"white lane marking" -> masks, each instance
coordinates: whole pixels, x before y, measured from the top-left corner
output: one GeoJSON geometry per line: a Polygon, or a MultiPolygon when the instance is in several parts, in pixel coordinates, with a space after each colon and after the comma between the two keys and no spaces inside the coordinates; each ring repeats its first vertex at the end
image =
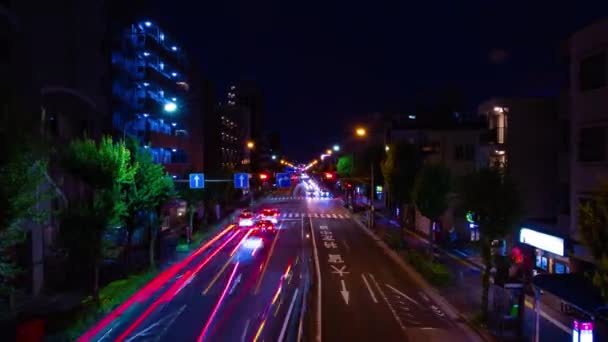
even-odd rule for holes
{"type": "Polygon", "coordinates": [[[399,317],[394,309],[388,300],[386,296],[375,279],[375,277],[371,274],[369,274],[369,276],[378,291],[382,297],[389,308],[389,309],[404,333],[405,333],[406,330],[404,325],[400,317],[399,317]]]}
{"type": "Polygon", "coordinates": [[[245,326],[243,332],[241,336],[241,342],[244,342],[246,337],[248,328],[250,323],[250,319],[248,319],[245,324],[245,326]]]}
{"type": "Polygon", "coordinates": [[[304,220],[302,216],[301,223],[301,238],[303,242],[304,238],[304,231],[303,227],[304,223],[303,224],[304,220]]]}
{"type": "Polygon", "coordinates": [[[183,311],[185,310],[186,306],[184,304],[178,312],[157,336],[156,341],[160,341],[162,336],[164,335],[169,328],[183,311]]]}
{"type": "Polygon", "coordinates": [[[416,305],[420,305],[417,301],[405,294],[398,290],[392,286],[388,284],[384,284],[396,293],[402,296],[412,302],[416,304],[416,305]]]}
{"type": "Polygon", "coordinates": [[[345,281],[344,279],[341,279],[341,282],[342,288],[340,292],[346,304],[348,305],[349,301],[349,292],[346,288],[345,281]]]}
{"type": "Polygon", "coordinates": [[[361,274],[361,276],[369,292],[372,299],[375,303],[379,303],[378,302],[373,291],[370,286],[364,274],[361,274]]]}
{"type": "Polygon", "coordinates": [[[111,328],[103,335],[102,334],[101,338],[97,341],[100,342],[106,338],[104,337],[107,337],[114,328],[113,327],[111,328]]]}
{"type": "Polygon", "coordinates": [[[421,291],[419,291],[419,295],[426,301],[429,302],[427,301],[431,301],[430,300],[426,294],[425,294],[421,291]]]}
{"type": "Polygon", "coordinates": [[[347,243],[346,241],[341,242],[344,244],[346,250],[349,251],[350,251],[350,247],[347,243]]]}
{"type": "MultiPolygon", "coordinates": [[[[544,311],[544,310],[540,309],[540,316],[544,318],[548,321],[552,323],[556,326],[561,330],[570,335],[572,335],[572,330],[560,322],[555,319],[544,311]]],[[[525,301],[525,305],[529,308],[533,310],[534,310],[534,306],[532,302],[527,299],[525,301]]]]}
{"type": "Polygon", "coordinates": [[[322,315],[321,308],[322,303],[321,298],[321,289],[322,281],[321,277],[320,266],[316,244],[315,239],[314,229],[311,218],[309,218],[312,237],[314,257],[318,282],[317,283],[317,322],[316,341],[321,342],[321,313],[322,315]]]}
{"type": "MultiPolygon", "coordinates": [[[[186,305],[181,306],[175,313],[173,313],[162,318],[156,322],[152,324],[143,330],[126,340],[126,342],[132,341],[138,338],[139,337],[150,335],[150,331],[154,328],[160,325],[165,321],[167,320],[171,323],[170,324],[174,322],[175,318],[181,314],[186,307],[186,305]]],[[[166,328],[162,330],[166,330],[166,328]]]]}
{"type": "Polygon", "coordinates": [[[290,317],[291,313],[293,309],[298,292],[298,289],[296,288],[293,295],[292,300],[287,313],[279,336],[278,341],[281,342],[284,340],[285,334],[290,317]]]}
{"type": "Polygon", "coordinates": [[[429,327],[422,327],[418,329],[422,330],[434,330],[437,328],[429,327]]]}

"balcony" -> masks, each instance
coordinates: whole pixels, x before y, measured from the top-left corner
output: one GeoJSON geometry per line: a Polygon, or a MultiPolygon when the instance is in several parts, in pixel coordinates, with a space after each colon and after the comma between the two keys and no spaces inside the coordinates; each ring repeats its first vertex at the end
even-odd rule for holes
{"type": "Polygon", "coordinates": [[[167,63],[175,66],[180,69],[183,69],[185,61],[181,52],[171,51],[167,46],[160,44],[157,40],[153,39],[148,35],[144,45],[144,49],[152,51],[158,55],[161,59],[167,63]]]}
{"type": "Polygon", "coordinates": [[[160,147],[171,149],[180,149],[184,150],[189,148],[189,140],[187,136],[178,136],[166,134],[158,132],[150,131],[150,145],[160,147]]]}
{"type": "Polygon", "coordinates": [[[182,79],[172,79],[169,75],[164,73],[149,65],[147,65],[145,69],[145,73],[144,77],[149,83],[156,84],[158,87],[163,89],[172,93],[181,94],[186,93],[184,87],[178,85],[177,82],[182,79]]]}

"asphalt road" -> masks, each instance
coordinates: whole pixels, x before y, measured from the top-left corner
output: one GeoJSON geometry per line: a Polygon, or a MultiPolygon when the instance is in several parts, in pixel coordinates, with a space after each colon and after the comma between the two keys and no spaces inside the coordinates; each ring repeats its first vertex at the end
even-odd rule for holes
{"type": "Polygon", "coordinates": [[[309,218],[313,231],[320,267],[322,290],[321,319],[322,341],[470,341],[469,337],[441,310],[440,306],[433,302],[377,245],[352,219],[342,220],[333,218],[333,215],[344,215],[348,214],[338,201],[315,202],[310,209],[332,214],[330,218],[309,218]]]}
{"type": "Polygon", "coordinates": [[[321,317],[317,315],[317,306],[307,308],[306,314],[322,322],[322,341],[467,341],[467,337],[415,283],[360,229],[338,199],[305,199],[288,196],[274,196],[258,206],[276,208],[280,211],[277,235],[273,236],[248,236],[248,231],[229,226],[188,258],[172,266],[82,337],[80,341],[297,341],[302,323],[302,308],[307,285],[312,287],[308,295],[314,299],[316,282],[310,285],[315,275],[315,254],[319,261],[321,292],[321,317]],[[262,237],[263,246],[254,250],[251,241],[262,237]]]}
{"type": "MultiPolygon", "coordinates": [[[[229,226],[211,244],[203,246],[188,259],[174,265],[81,338],[82,341],[292,341],[298,338],[302,301],[305,285],[309,280],[311,261],[309,242],[304,232],[304,218],[290,218],[286,216],[278,221],[276,235],[247,235],[249,231],[229,226]],[[260,237],[263,245],[256,249],[253,242],[260,237]]],[[[273,203],[260,205],[264,207],[274,206],[280,210],[304,211],[305,205],[303,201],[286,201],[281,204],[273,203]]]]}

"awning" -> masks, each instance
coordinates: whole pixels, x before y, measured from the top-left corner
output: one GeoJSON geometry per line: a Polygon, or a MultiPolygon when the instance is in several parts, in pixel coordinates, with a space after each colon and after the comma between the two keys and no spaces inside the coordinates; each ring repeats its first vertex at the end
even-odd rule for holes
{"type": "Polygon", "coordinates": [[[591,316],[595,316],[598,309],[606,306],[605,302],[601,295],[600,291],[595,287],[590,279],[582,274],[574,274],[542,274],[538,275],[533,278],[533,283],[535,287],[551,294],[559,298],[570,305],[577,308],[591,316]]]}

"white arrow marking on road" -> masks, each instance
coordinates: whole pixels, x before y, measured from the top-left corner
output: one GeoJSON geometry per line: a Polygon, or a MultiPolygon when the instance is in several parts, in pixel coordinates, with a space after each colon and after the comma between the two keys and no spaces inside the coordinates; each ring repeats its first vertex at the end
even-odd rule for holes
{"type": "Polygon", "coordinates": [[[344,265],[343,264],[339,270],[336,266],[332,265],[329,265],[335,270],[331,273],[337,274],[341,277],[345,274],[349,274],[350,272],[345,271],[346,266],[344,265]]]}
{"type": "Polygon", "coordinates": [[[194,178],[195,183],[195,187],[199,188],[198,187],[199,181],[200,179],[198,175],[195,175],[194,178]]]}
{"type": "Polygon", "coordinates": [[[346,288],[344,279],[342,279],[341,282],[342,287],[341,294],[346,304],[348,305],[349,299],[349,292],[346,288]]]}
{"type": "Polygon", "coordinates": [[[364,275],[365,274],[361,274],[363,280],[366,286],[367,287],[369,292],[372,299],[375,303],[379,303],[378,302],[367,280],[364,275]]]}
{"type": "Polygon", "coordinates": [[[396,293],[402,296],[412,302],[416,304],[416,305],[420,305],[417,301],[412,298],[401,292],[395,288],[388,284],[384,284],[396,293]]]}

